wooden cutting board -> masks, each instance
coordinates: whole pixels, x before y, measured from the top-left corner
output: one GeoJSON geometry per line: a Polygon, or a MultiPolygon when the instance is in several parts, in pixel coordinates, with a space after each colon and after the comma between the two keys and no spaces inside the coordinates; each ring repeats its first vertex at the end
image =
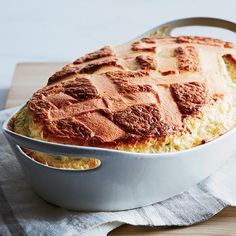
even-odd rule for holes
{"type": "MultiPolygon", "coordinates": [[[[236,208],[232,207],[229,207],[218,214],[209,220],[205,222],[193,226],[187,227],[173,227],[169,228],[145,227],[141,227],[125,225],[118,228],[111,232],[109,235],[120,235],[124,236],[133,235],[141,235],[145,236],[152,235],[171,235],[169,236],[178,235],[199,235],[203,236],[208,235],[236,235],[236,208]]],[[[8,96],[6,104],[7,108],[13,107],[21,104],[31,97],[32,93],[47,83],[47,78],[66,63],[23,63],[17,64],[12,83],[8,96]]]]}

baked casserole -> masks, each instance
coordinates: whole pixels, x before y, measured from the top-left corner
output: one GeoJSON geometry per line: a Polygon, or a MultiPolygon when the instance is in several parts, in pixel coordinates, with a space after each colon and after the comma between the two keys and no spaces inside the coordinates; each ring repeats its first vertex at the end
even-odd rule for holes
{"type": "MultiPolygon", "coordinates": [[[[11,123],[11,129],[19,134],[37,139],[51,142],[75,145],[108,148],[134,152],[163,153],[184,150],[203,144],[212,140],[223,134],[235,126],[236,62],[236,47],[231,43],[217,39],[193,36],[168,37],[148,37],[123,45],[114,47],[106,46],[97,51],[88,54],[67,65],[49,78],[46,86],[34,93],[32,97],[27,104],[14,118],[11,123]]],[[[45,153],[24,149],[29,156],[44,164],[60,168],[85,169],[97,166],[99,161],[93,158],[80,158],[58,157],[45,153]]]]}

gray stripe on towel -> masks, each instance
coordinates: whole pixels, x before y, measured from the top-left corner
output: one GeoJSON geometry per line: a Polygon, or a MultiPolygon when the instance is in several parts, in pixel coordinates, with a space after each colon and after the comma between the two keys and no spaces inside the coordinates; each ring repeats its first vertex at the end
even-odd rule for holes
{"type": "Polygon", "coordinates": [[[2,188],[0,184],[0,213],[2,217],[3,222],[4,222],[12,236],[26,236],[26,234],[24,230],[16,218],[6,198],[2,188]]]}

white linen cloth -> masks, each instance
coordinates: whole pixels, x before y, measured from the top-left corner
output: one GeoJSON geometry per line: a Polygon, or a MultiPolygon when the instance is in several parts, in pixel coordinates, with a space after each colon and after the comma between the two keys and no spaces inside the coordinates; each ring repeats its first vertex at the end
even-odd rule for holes
{"type": "MultiPolygon", "coordinates": [[[[50,204],[41,199],[33,193],[17,161],[1,131],[0,132],[0,236],[7,236],[15,235],[20,236],[33,236],[44,235],[53,236],[64,235],[68,236],[77,235],[88,236],[105,235],[115,228],[125,223],[133,225],[166,226],[185,226],[197,223],[208,219],[213,216],[227,206],[236,206],[236,155],[232,156],[217,172],[189,190],[164,201],[145,207],[131,210],[116,212],[106,212],[84,213],[63,209],[50,204]]],[[[8,109],[0,112],[0,126],[3,122],[15,109],[8,109]]]]}

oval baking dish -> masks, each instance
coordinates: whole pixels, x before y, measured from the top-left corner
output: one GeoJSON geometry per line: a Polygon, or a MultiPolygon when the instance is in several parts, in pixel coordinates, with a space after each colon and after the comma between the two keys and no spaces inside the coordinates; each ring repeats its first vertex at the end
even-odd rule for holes
{"type": "Polygon", "coordinates": [[[42,141],[33,140],[10,131],[7,127],[8,121],[6,121],[3,127],[4,132],[34,191],[45,200],[62,207],[75,210],[96,211],[112,211],[129,209],[151,204],[168,198],[187,189],[207,177],[213,172],[232,154],[236,151],[235,142],[236,136],[236,132],[235,128],[218,138],[210,142],[185,151],[181,151],[173,153],[155,154],[151,154],[133,153],[100,148],[82,147],[68,145],[49,143],[42,141]],[[101,160],[101,166],[95,169],[81,171],[55,168],[41,164],[26,155],[19,146],[27,147],[33,149],[56,154],[71,156],[94,157],[101,160]]]}
{"type": "MultiPolygon", "coordinates": [[[[24,136],[14,132],[8,127],[14,115],[3,124],[3,131],[11,146],[34,191],[45,200],[59,206],[70,209],[88,211],[110,211],[123,210],[140,207],[164,200],[189,188],[204,179],[217,169],[226,159],[236,151],[236,146],[233,144],[236,137],[236,129],[234,128],[217,138],[211,141],[187,150],[167,153],[154,154],[138,153],[102,148],[61,144],[43,141],[24,136]],[[21,147],[29,149],[61,156],[89,158],[96,158],[100,160],[100,165],[94,169],[82,170],[56,168],[39,163],[27,155],[21,147]]],[[[171,30],[175,27],[190,25],[204,25],[217,26],[229,29],[235,31],[236,27],[233,23],[217,19],[207,18],[189,18],[191,19],[180,20],[168,23],[145,33],[142,37],[149,35],[154,32],[159,31],[163,34],[169,34],[171,30]]]]}

